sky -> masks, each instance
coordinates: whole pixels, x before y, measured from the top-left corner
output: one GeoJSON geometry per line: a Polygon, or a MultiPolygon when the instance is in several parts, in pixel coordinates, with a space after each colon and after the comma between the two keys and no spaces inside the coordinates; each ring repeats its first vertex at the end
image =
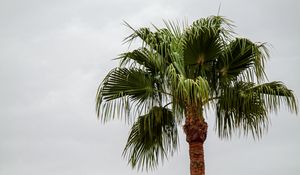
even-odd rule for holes
{"type": "MultiPolygon", "coordinates": [[[[299,18],[300,0],[250,0],[155,0],[150,1],[130,0],[112,0],[108,1],[96,0],[0,0],[0,175],[80,175],[84,174],[91,175],[154,175],[161,174],[166,175],[189,174],[189,166],[187,144],[180,129],[180,150],[172,157],[165,161],[153,172],[142,172],[133,170],[121,156],[129,131],[129,126],[122,121],[112,121],[104,125],[97,119],[95,111],[95,96],[98,85],[110,69],[117,66],[118,62],[112,60],[119,54],[128,50],[128,46],[121,42],[131,31],[122,24],[124,20],[136,28],[153,25],[162,26],[164,20],[187,20],[191,23],[194,20],[216,14],[221,3],[220,14],[234,21],[236,33],[240,36],[249,38],[253,41],[268,43],[271,56],[265,68],[270,81],[281,80],[300,97],[300,90],[300,57],[300,22],[299,18]]],[[[276,114],[271,112],[270,116],[272,123],[268,132],[259,141],[248,138],[235,137],[230,140],[220,140],[214,130],[214,112],[208,112],[207,116],[209,131],[205,146],[206,174],[235,175],[264,175],[268,174],[279,175],[298,175],[300,171],[300,117],[289,113],[284,107],[276,114]]]]}

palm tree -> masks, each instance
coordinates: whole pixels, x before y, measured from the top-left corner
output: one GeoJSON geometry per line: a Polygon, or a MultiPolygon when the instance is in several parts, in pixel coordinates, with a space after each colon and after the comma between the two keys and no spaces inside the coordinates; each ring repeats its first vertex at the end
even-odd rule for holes
{"type": "Polygon", "coordinates": [[[183,128],[189,145],[190,175],[204,175],[205,171],[203,146],[207,135],[207,124],[205,120],[205,111],[211,108],[216,111],[216,131],[221,138],[230,138],[234,133],[246,135],[250,134],[255,138],[260,138],[269,124],[268,114],[272,111],[277,111],[282,104],[287,106],[290,111],[297,113],[297,102],[292,90],[288,89],[283,83],[278,81],[263,83],[266,78],[264,67],[265,62],[268,57],[268,52],[264,43],[256,43],[244,38],[237,37],[233,30],[233,26],[231,21],[220,16],[213,16],[197,20],[189,25],[165,21],[165,28],[156,27],[135,29],[126,23],[126,25],[132,29],[133,33],[124,40],[130,43],[136,39],[140,39],[141,47],[121,54],[118,58],[120,62],[120,66],[111,70],[98,87],[96,109],[98,117],[104,122],[114,118],[124,119],[133,124],[123,154],[133,168],[151,170],[157,167],[158,163],[174,153],[178,145],[178,138],[177,127],[184,122],[183,128]]]}

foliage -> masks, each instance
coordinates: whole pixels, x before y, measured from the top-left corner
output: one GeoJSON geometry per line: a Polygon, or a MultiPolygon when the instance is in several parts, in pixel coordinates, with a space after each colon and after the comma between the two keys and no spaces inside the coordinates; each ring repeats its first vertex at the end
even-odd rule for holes
{"type": "MultiPolygon", "coordinates": [[[[238,37],[233,31],[232,21],[220,16],[213,16],[197,20],[190,25],[182,25],[178,23],[165,21],[165,28],[159,28],[153,25],[153,29],[147,28],[134,29],[127,23],[125,24],[134,32],[126,38],[125,42],[132,42],[136,39],[141,39],[142,47],[123,53],[119,55],[120,66],[110,71],[98,88],[96,110],[100,119],[105,122],[116,117],[130,121],[134,121],[123,155],[128,158],[130,164],[134,167],[150,169],[157,167],[159,160],[163,160],[176,151],[178,142],[177,127],[183,119],[186,105],[193,104],[201,109],[205,107],[214,106],[216,113],[216,128],[218,135],[222,138],[229,138],[236,132],[246,135],[251,134],[255,138],[259,138],[267,128],[269,123],[268,114],[272,111],[277,111],[282,104],[287,106],[291,112],[297,112],[297,101],[292,91],[281,82],[276,81],[265,83],[261,83],[267,78],[263,68],[269,55],[265,43],[257,43],[245,38],[238,37]]],[[[203,117],[202,110],[199,110],[199,117],[203,117]]]]}

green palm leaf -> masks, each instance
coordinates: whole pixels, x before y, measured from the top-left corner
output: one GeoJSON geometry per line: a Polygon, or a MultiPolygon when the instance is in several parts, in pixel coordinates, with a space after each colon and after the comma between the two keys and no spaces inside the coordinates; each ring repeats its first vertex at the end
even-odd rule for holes
{"type": "Polygon", "coordinates": [[[175,122],[174,117],[171,111],[165,108],[155,106],[150,110],[148,114],[139,117],[137,121],[133,125],[128,138],[123,154],[126,157],[128,157],[128,161],[132,167],[144,168],[147,170],[151,169],[156,168],[160,160],[164,161],[163,160],[174,153],[177,148],[177,143],[178,139],[177,132],[177,127],[175,122]]]}
{"type": "Polygon", "coordinates": [[[252,91],[261,95],[261,97],[264,101],[265,107],[271,111],[273,111],[277,112],[279,107],[283,104],[288,107],[289,111],[297,113],[298,112],[297,105],[297,100],[293,93],[293,91],[287,88],[283,83],[278,81],[273,81],[275,82],[271,82],[258,85],[251,88],[246,91],[252,91]]]}
{"type": "Polygon", "coordinates": [[[120,64],[123,68],[123,66],[134,67],[139,67],[144,68],[150,73],[156,74],[163,69],[163,58],[158,54],[153,52],[146,48],[139,48],[141,49],[137,49],[131,52],[122,53],[118,59],[122,59],[120,64]]]}
{"type": "Polygon", "coordinates": [[[217,110],[216,128],[220,137],[224,137],[226,138],[230,137],[235,131],[242,132],[246,135],[250,132],[254,138],[262,136],[264,130],[266,130],[268,126],[269,120],[267,117],[268,111],[277,111],[281,103],[283,103],[288,106],[291,112],[297,112],[297,101],[292,91],[285,86],[280,82],[273,82],[257,85],[253,83],[243,82],[238,82],[229,86],[224,88],[221,94],[217,103],[217,110]]]}
{"type": "Polygon", "coordinates": [[[170,44],[172,41],[176,39],[176,37],[171,31],[166,28],[160,29],[154,26],[154,27],[157,31],[156,32],[152,32],[149,28],[141,28],[137,30],[133,29],[128,23],[125,23],[129,28],[133,30],[134,33],[130,35],[123,40],[126,42],[132,42],[135,38],[140,38],[143,42],[144,47],[148,47],[151,49],[153,49],[158,53],[164,58],[166,62],[170,62],[170,44]]]}
{"type": "Polygon", "coordinates": [[[156,91],[156,83],[153,77],[149,76],[148,73],[140,69],[115,68],[106,77],[101,84],[98,89],[97,98],[97,104],[96,106],[97,112],[101,119],[105,121],[110,118],[114,118],[115,115],[119,117],[124,116],[128,116],[134,109],[138,110],[138,114],[144,110],[148,109],[147,105],[155,105],[158,99],[156,91]],[[136,102],[131,104],[136,106],[136,108],[129,107],[129,102],[136,102]]]}
{"type": "MultiPolygon", "coordinates": [[[[186,30],[184,38],[184,56],[185,60],[184,60],[186,65],[203,65],[204,63],[216,58],[216,54],[217,56],[221,51],[222,47],[222,43],[219,36],[220,30],[218,26],[212,25],[205,25],[207,26],[200,25],[205,22],[203,21],[206,19],[198,21],[196,21],[192,26],[192,27],[187,30],[186,30]]],[[[209,23],[209,21],[204,21],[206,22],[209,23]]]]}
{"type": "Polygon", "coordinates": [[[264,107],[264,103],[259,94],[255,93],[252,91],[246,91],[250,88],[253,87],[253,83],[240,82],[229,86],[223,90],[221,94],[217,103],[216,114],[217,114],[216,123],[216,127],[218,134],[221,138],[230,138],[235,131],[242,132],[246,135],[250,132],[254,138],[256,137],[260,137],[265,129],[267,129],[268,124],[268,120],[266,111],[264,107]]]}
{"type": "Polygon", "coordinates": [[[253,81],[253,77],[255,77],[259,80],[263,79],[265,75],[264,68],[264,63],[268,56],[268,52],[264,44],[256,44],[245,38],[236,38],[235,40],[231,41],[224,51],[218,62],[218,70],[219,68],[221,78],[234,79],[241,75],[244,80],[253,81]]]}

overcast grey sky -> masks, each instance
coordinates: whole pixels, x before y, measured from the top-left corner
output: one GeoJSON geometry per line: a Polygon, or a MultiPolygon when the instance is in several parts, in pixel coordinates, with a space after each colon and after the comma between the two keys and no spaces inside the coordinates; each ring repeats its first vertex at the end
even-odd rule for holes
{"type": "MultiPolygon", "coordinates": [[[[221,1],[211,0],[154,0],[150,1],[130,0],[125,1],[119,0],[102,1],[98,0],[0,0],[0,147],[0,175],[7,175],[100,175],[119,175],[146,174],[131,169],[121,155],[129,130],[123,122],[116,121],[103,125],[97,120],[94,109],[96,88],[107,72],[119,63],[111,60],[128,48],[121,40],[131,32],[121,24],[124,19],[134,27],[148,26],[152,23],[160,26],[163,19],[179,20],[186,19],[191,22],[196,19],[216,14],[220,1],[222,5],[220,14],[234,21],[238,35],[257,41],[270,43],[271,58],[267,65],[268,80],[281,80],[299,96],[300,92],[300,57],[300,22],[299,17],[300,1],[294,0],[225,0],[221,1]]],[[[209,132],[205,147],[207,175],[217,174],[222,175],[284,175],[300,175],[300,117],[289,113],[283,108],[277,115],[271,114],[272,124],[268,133],[259,141],[241,138],[235,138],[230,141],[219,140],[213,130],[214,118],[213,112],[208,114],[209,132]]],[[[181,146],[179,152],[172,158],[150,174],[176,175],[188,174],[189,168],[187,145],[181,134],[181,146]]]]}

